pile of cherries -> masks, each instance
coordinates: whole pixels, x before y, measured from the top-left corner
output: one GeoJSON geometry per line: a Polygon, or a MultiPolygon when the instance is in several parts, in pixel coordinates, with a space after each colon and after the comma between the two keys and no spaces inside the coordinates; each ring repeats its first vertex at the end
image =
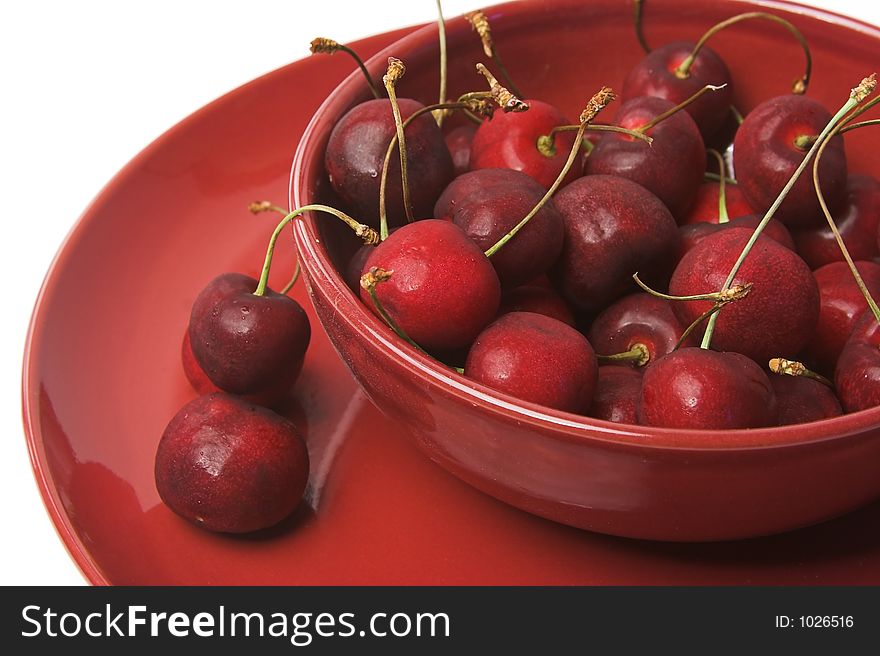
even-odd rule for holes
{"type": "MultiPolygon", "coordinates": [[[[615,422],[672,428],[744,429],[813,421],[880,405],[880,312],[870,295],[880,293],[880,181],[848,171],[841,131],[861,126],[853,120],[872,104],[873,76],[863,80],[836,114],[804,94],[810,78],[809,50],[796,28],[781,18],[760,12],[736,16],[713,28],[697,42],[677,42],[650,50],[625,79],[614,120],[599,124],[597,117],[616,95],[605,87],[590,98],[576,124],[542,99],[522,98],[499,58],[485,14],[468,15],[503,84],[483,64],[477,64],[489,87],[430,105],[395,95],[405,64],[391,57],[381,88],[366,75],[375,98],[352,108],[334,127],[325,154],[326,171],[342,208],[312,205],[288,213],[265,202],[253,208],[286,213],[272,237],[260,280],[228,272],[211,281],[194,303],[183,347],[184,370],[200,397],[183,408],[167,427],[156,457],[156,481],[161,497],[175,512],[207,529],[238,532],[271,526],[296,508],[308,480],[308,454],[294,424],[270,409],[285,397],[298,376],[309,340],[309,320],[295,300],[265,287],[275,242],[287,224],[309,210],[343,220],[362,242],[343,273],[365,305],[415,348],[469,379],[529,403],[615,422]],[[719,29],[751,18],[781,23],[805,47],[807,67],[790,93],[767,99],[742,117],[732,105],[734,83],[722,57],[704,44],[719,29]]],[[[352,51],[328,39],[315,39],[313,52],[352,51]]]]}

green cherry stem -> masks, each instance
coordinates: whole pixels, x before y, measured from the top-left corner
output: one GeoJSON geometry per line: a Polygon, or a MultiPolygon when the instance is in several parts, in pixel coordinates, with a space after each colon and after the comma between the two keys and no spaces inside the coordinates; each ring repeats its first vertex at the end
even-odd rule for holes
{"type": "MultiPolygon", "coordinates": [[[[446,102],[447,87],[447,70],[448,66],[447,49],[447,44],[445,22],[442,9],[441,0],[436,0],[437,11],[438,15],[438,29],[439,51],[440,63],[438,104],[442,104],[446,102]]],[[[436,110],[433,115],[438,125],[442,127],[443,122],[446,114],[444,110],[436,110]]]]}
{"type": "MultiPolygon", "coordinates": [[[[272,211],[281,215],[282,217],[286,216],[287,211],[279,206],[274,204],[269,201],[257,201],[251,203],[248,207],[249,211],[255,215],[263,212],[272,211]]],[[[301,266],[298,258],[298,254],[295,248],[295,257],[297,257],[295,268],[291,279],[279,293],[285,295],[291,290],[298,280],[301,274],[301,266]]]]}
{"type": "Polygon", "coordinates": [[[692,95],[677,105],[656,116],[648,122],[635,129],[643,134],[664,120],[675,114],[688,106],[710,91],[714,92],[722,89],[727,86],[724,84],[719,86],[707,84],[692,95]]]}
{"type": "Polygon", "coordinates": [[[520,222],[485,252],[486,256],[490,258],[502,248],[505,244],[516,236],[541,209],[561,185],[564,179],[577,157],[581,149],[584,133],[588,125],[603,108],[616,98],[613,92],[609,87],[604,87],[593,96],[580,116],[580,124],[575,139],[568,157],[562,169],[554,182],[545,194],[520,222]]]}
{"type": "Polygon", "coordinates": [[[647,346],[642,343],[636,343],[631,346],[629,350],[625,352],[609,355],[603,355],[597,354],[597,359],[601,362],[630,362],[639,367],[646,365],[650,360],[650,352],[647,346]]]}
{"type": "Polygon", "coordinates": [[[403,125],[396,95],[395,85],[405,73],[405,67],[402,61],[389,56],[387,72],[383,77],[383,83],[386,89],[391,105],[395,123],[400,161],[403,197],[404,205],[407,221],[411,223],[414,219],[408,183],[406,148],[403,125]]]}
{"type": "Polygon", "coordinates": [[[681,347],[693,331],[707,319],[722,309],[726,303],[722,302],[718,302],[709,309],[696,318],[685,330],[679,338],[673,350],[676,351],[681,347]]]}
{"type": "Polygon", "coordinates": [[[340,51],[344,52],[354,59],[364,76],[374,98],[379,99],[381,95],[366,67],[363,61],[355,51],[349,47],[334,40],[322,37],[318,37],[313,39],[310,45],[310,50],[312,54],[327,54],[331,55],[340,51]]]}
{"type": "Polygon", "coordinates": [[[647,43],[643,31],[643,23],[642,19],[643,11],[643,0],[633,0],[634,18],[634,24],[636,36],[639,43],[645,53],[650,53],[651,49],[647,43]]]}
{"type": "Polygon", "coordinates": [[[717,160],[719,167],[719,218],[718,223],[720,224],[729,222],[729,217],[726,205],[726,169],[723,157],[717,150],[711,148],[706,151],[717,160]]]}
{"type": "Polygon", "coordinates": [[[689,56],[685,58],[673,73],[682,80],[690,76],[690,69],[703,46],[713,36],[718,32],[728,27],[745,20],[758,19],[767,20],[783,26],[791,33],[801,46],[804,52],[806,61],[804,74],[793,83],[792,92],[796,94],[805,94],[811,76],[812,60],[808,44],[802,33],[790,22],[776,15],[764,12],[747,12],[722,21],[710,28],[697,42],[689,56]]]}
{"type": "MultiPolygon", "coordinates": [[[[557,126],[553,128],[545,135],[541,135],[537,140],[537,148],[541,154],[547,157],[554,157],[557,151],[555,140],[556,134],[563,132],[576,132],[580,127],[579,123],[578,125],[567,125],[557,126]]],[[[623,134],[644,141],[650,145],[653,141],[653,138],[641,132],[624,128],[619,126],[600,124],[591,124],[587,126],[587,130],[603,132],[613,132],[623,134]]]]}
{"type": "Polygon", "coordinates": [[[671,295],[655,290],[642,281],[637,272],[632,275],[632,279],[641,289],[655,297],[673,301],[711,301],[715,303],[726,303],[738,300],[747,296],[753,286],[751,282],[741,285],[735,285],[726,290],[692,295],[677,296],[671,295]]]}
{"type": "Polygon", "coordinates": [[[298,260],[295,267],[294,273],[291,279],[279,293],[285,295],[292,289],[298,280],[301,274],[301,266],[298,260]]]}
{"type": "Polygon", "coordinates": [[[413,340],[409,337],[406,333],[396,322],[385,309],[378,297],[376,291],[377,285],[387,281],[392,277],[393,271],[374,267],[361,276],[360,283],[361,287],[368,293],[374,306],[379,314],[386,323],[399,337],[418,350],[426,355],[430,355],[413,340]]]}
{"type": "MultiPolygon", "coordinates": [[[[824,140],[847,114],[873,92],[876,85],[876,74],[871,74],[856,87],[852,89],[849,97],[824,128],[816,141],[807,153],[782,190],[755,229],[729,273],[722,287],[722,292],[730,288],[743,263],[757,240],[801,174],[824,140]]],[[[708,322],[701,345],[705,350],[710,347],[713,332],[719,316],[717,312],[711,316],[708,322]]]]}
{"type": "MultiPolygon", "coordinates": [[[[708,181],[720,181],[720,177],[722,177],[717,174],[712,172],[705,172],[704,175],[704,179],[708,181]]],[[[725,183],[728,184],[737,185],[738,183],[736,179],[729,176],[725,176],[725,183]]]]}
{"type": "Polygon", "coordinates": [[[769,361],[768,366],[771,372],[775,374],[809,378],[817,381],[833,389],[834,385],[831,380],[807,368],[803,363],[783,358],[774,358],[769,361]]]}
{"type": "MultiPolygon", "coordinates": [[[[276,227],[270,239],[265,260],[259,281],[254,295],[261,296],[265,294],[268,283],[268,278],[276,244],[281,233],[288,223],[308,211],[317,211],[330,214],[343,221],[352,229],[359,238],[363,239],[366,244],[377,244],[379,237],[375,230],[364,224],[358,222],[340,210],[322,204],[310,204],[297,209],[287,214],[276,227]]],[[[276,209],[270,203],[269,209],[276,209]]]]}

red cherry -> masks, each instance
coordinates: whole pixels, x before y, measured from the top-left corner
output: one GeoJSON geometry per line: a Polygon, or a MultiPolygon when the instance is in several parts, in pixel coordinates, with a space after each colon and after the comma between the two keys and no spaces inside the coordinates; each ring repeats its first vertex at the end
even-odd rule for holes
{"type": "Polygon", "coordinates": [[[803,376],[775,375],[769,377],[776,395],[779,411],[779,425],[786,425],[811,422],[842,415],[842,409],[839,401],[832,390],[826,384],[803,376]]]}
{"type": "MultiPolygon", "coordinates": [[[[848,177],[846,187],[846,197],[840,208],[834,213],[833,218],[852,258],[856,260],[869,260],[880,255],[880,249],[876,237],[880,222],[880,183],[872,177],[853,174],[848,177]]],[[[831,262],[843,260],[843,256],[831,230],[826,222],[818,226],[795,231],[793,235],[798,252],[811,268],[816,269],[831,262]]]]}
{"type": "Polygon", "coordinates": [[[580,412],[589,406],[595,388],[598,368],[594,352],[586,338],[572,327],[549,317],[528,312],[514,312],[502,316],[480,333],[470,350],[464,369],[467,377],[522,400],[569,412],[580,412]]]}
{"type": "MultiPolygon", "coordinates": [[[[528,175],[511,169],[479,169],[458,177],[446,188],[434,207],[434,215],[441,218],[449,218],[457,225],[485,252],[521,221],[538,203],[546,193],[546,189],[528,175]]],[[[510,288],[524,283],[546,272],[558,258],[563,242],[563,219],[550,199],[521,231],[490,259],[503,286],[510,288]]]]}
{"type": "Polygon", "coordinates": [[[470,170],[470,160],[472,143],[476,130],[475,126],[469,124],[455,128],[446,134],[444,139],[450,153],[452,159],[454,170],[454,175],[459,176],[470,170]]]}
{"type": "Polygon", "coordinates": [[[846,412],[854,412],[880,405],[880,325],[869,309],[858,320],[837,362],[834,380],[839,399],[846,412]]]}
{"type": "Polygon", "coordinates": [[[530,284],[517,287],[503,294],[499,315],[515,312],[530,312],[554,318],[573,327],[575,326],[575,319],[570,308],[563,298],[550,286],[530,284]]]}
{"type": "MultiPolygon", "coordinates": [[[[631,180],[643,186],[662,200],[676,218],[685,216],[695,199],[697,189],[703,180],[706,167],[705,146],[696,125],[686,112],[678,111],[648,130],[646,134],[654,139],[651,145],[628,135],[611,132],[604,133],[586,160],[586,175],[602,174],[620,176],[631,180]]],[[[635,131],[664,112],[674,107],[674,103],[661,98],[639,97],[626,101],[619,110],[614,124],[635,131]]]]}
{"type": "Polygon", "coordinates": [[[192,350],[196,361],[214,385],[229,393],[264,399],[278,400],[289,390],[301,371],[311,332],[308,317],[300,305],[290,297],[268,290],[263,296],[254,295],[258,281],[244,274],[226,273],[212,280],[200,293],[193,304],[188,331],[192,350]]]}
{"type": "MultiPolygon", "coordinates": [[[[339,120],[331,132],[325,153],[325,166],[332,186],[348,209],[362,222],[378,227],[380,180],[387,149],[397,131],[389,99],[379,99],[365,102],[355,106],[339,120]]],[[[408,178],[415,218],[430,217],[434,201],[453,177],[453,165],[451,157],[440,130],[429,112],[414,120],[405,130],[408,178]]],[[[394,154],[389,163],[386,196],[388,220],[391,225],[399,225],[405,222],[399,158],[394,154]]],[[[403,121],[424,106],[415,100],[400,97],[398,101],[403,121]]]]}
{"type": "MultiPolygon", "coordinates": [[[[708,181],[701,184],[698,188],[695,200],[689,211],[681,219],[681,224],[686,225],[704,222],[717,224],[719,220],[719,186],[717,182],[708,181]]],[[[736,184],[728,184],[725,189],[726,205],[728,216],[734,218],[741,216],[754,214],[754,211],[748,203],[736,184]]]]}
{"type": "MultiPolygon", "coordinates": [[[[469,345],[485,326],[496,316],[500,303],[500,284],[492,264],[479,247],[457,226],[447,221],[428,219],[404,225],[374,248],[364,267],[365,272],[376,267],[392,273],[391,278],[375,286],[376,294],[384,308],[408,337],[425,349],[443,351],[456,349],[469,345]]],[[[375,307],[367,291],[362,289],[360,293],[364,303],[376,313],[375,307]]]]}
{"type": "MultiPolygon", "coordinates": [[[[819,311],[819,292],[811,271],[795,253],[769,238],[760,236],[734,279],[733,284],[754,283],[747,297],[727,305],[719,312],[712,343],[714,348],[742,353],[765,365],[770,358],[798,352],[809,341],[817,322],[819,311]]],[[[669,287],[670,293],[678,297],[720,290],[753,231],[741,228],[730,228],[705,237],[681,259],[672,276],[669,287]]],[[[689,324],[713,306],[709,301],[675,302],[674,308],[682,322],[689,324]]]]}
{"type": "Polygon", "coordinates": [[[236,533],[249,532],[275,525],[291,513],[299,504],[308,481],[309,461],[307,449],[295,425],[285,418],[267,409],[223,393],[216,393],[195,399],[183,407],[167,426],[158,446],[155,463],[156,487],[163,502],[177,514],[200,527],[214,531],[236,533]]]}
{"type": "MultiPolygon", "coordinates": [[[[753,214],[749,214],[732,219],[725,223],[709,223],[703,222],[680,226],[679,231],[681,239],[679,252],[681,257],[704,238],[721,230],[733,228],[746,228],[753,231],[763,218],[753,214]]],[[[763,230],[762,235],[773,240],[788,249],[794,251],[796,247],[790,231],[780,222],[772,218],[763,230]]]]}
{"type": "Polygon", "coordinates": [[[676,105],[686,100],[706,85],[727,86],[714,92],[705,94],[685,108],[698,127],[704,141],[718,132],[728,116],[733,99],[732,78],[724,61],[709,47],[703,46],[690,68],[688,77],[682,78],[675,74],[675,70],[691,53],[696,44],[689,42],[675,42],[654,49],[630,70],[624,82],[622,96],[625,101],[640,96],[651,96],[665,99],[676,105]]]}
{"type": "Polygon", "coordinates": [[[630,277],[638,271],[643,279],[663,278],[673,266],[678,242],[678,233],[674,219],[660,199],[638,184],[616,176],[590,175],[581,178],[560,190],[554,197],[554,203],[564,218],[565,238],[562,254],[550,276],[557,280],[560,292],[577,311],[596,312],[636,287],[630,277]]]}
{"type": "MultiPolygon", "coordinates": [[[[739,187],[752,207],[761,215],[768,210],[805,156],[810,145],[795,145],[799,137],[817,137],[833,116],[819,102],[801,95],[791,94],[772,98],[759,105],[748,114],[737,132],[734,144],[734,165],[739,187]]],[[[814,190],[812,176],[805,173],[799,177],[774,216],[788,226],[804,227],[825,222],[814,190]]],[[[847,169],[843,138],[836,134],[828,144],[819,164],[819,176],[821,188],[829,207],[834,208],[842,202],[846,191],[847,169]]]]}
{"type": "Polygon", "coordinates": [[[637,424],[638,406],[642,384],[642,371],[628,367],[610,366],[599,366],[597,384],[588,415],[595,418],[618,423],[637,424]]]}
{"type": "MultiPolygon", "coordinates": [[[[867,302],[858,287],[846,262],[832,262],[816,270],[813,274],[818,287],[820,299],[820,309],[819,318],[811,339],[805,350],[812,365],[821,372],[833,372],[837,361],[852,331],[855,324],[868,307],[867,302]]],[[[880,265],[873,262],[855,262],[858,270],[869,290],[875,298],[880,297],[880,265]]]]}
{"type": "Polygon", "coordinates": [[[760,366],[742,354],[691,347],[678,350],[658,360],[644,371],[638,414],[640,424],[660,427],[715,430],[764,427],[777,424],[777,402],[770,381],[760,366]]]}
{"type": "MultiPolygon", "coordinates": [[[[528,100],[529,109],[524,112],[496,113],[491,119],[487,119],[479,127],[472,141],[470,165],[471,170],[490,168],[505,168],[520,171],[532,177],[546,189],[552,185],[562,170],[574,143],[575,135],[571,132],[555,133],[555,153],[551,156],[544,155],[537,147],[539,137],[548,135],[553,128],[571,124],[564,115],[552,105],[538,100],[528,100]]],[[[570,182],[580,175],[579,167],[573,166],[566,177],[564,183],[570,182]]]]}

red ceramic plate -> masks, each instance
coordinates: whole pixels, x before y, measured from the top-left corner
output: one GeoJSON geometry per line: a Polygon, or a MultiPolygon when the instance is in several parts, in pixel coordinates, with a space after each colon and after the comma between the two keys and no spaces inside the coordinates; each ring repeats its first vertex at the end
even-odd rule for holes
{"type": "MultiPolygon", "coordinates": [[[[180,368],[179,349],[192,298],[211,277],[225,270],[258,274],[273,218],[252,218],[244,208],[254,198],[286,199],[290,162],[301,133],[315,109],[351,66],[342,57],[300,61],[238,89],[185,120],[141,153],[102,191],[77,225],[52,266],[36,306],[27,347],[24,372],[24,420],[36,476],[53,521],[70,552],[89,580],[99,584],[810,584],[880,583],[880,504],[814,528],[765,539],[725,544],[662,544],[607,537],[555,524],[506,506],[464,484],[424,458],[403,432],[376,411],[361,393],[321,331],[316,329],[303,373],[289,408],[306,433],[313,464],[307,504],[278,528],[250,537],[225,537],[202,532],[179,519],[161,504],[153,482],[153,455],[164,425],[193,394],[180,368]],[[296,90],[305,88],[314,92],[304,99],[296,90]]],[[[276,286],[290,275],[292,247],[285,241],[272,274],[276,286]]],[[[402,35],[398,31],[360,42],[358,50],[368,56],[402,35]]],[[[312,312],[301,285],[294,295],[312,312]]]]}

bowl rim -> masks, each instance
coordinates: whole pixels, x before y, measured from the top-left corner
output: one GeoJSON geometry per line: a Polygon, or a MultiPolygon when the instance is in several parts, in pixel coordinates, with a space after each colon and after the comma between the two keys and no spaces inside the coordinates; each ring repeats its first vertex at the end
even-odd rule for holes
{"type": "MultiPolygon", "coordinates": [[[[337,319],[384,356],[389,357],[409,372],[422,378],[436,391],[472,406],[477,406],[505,420],[533,426],[552,438],[575,443],[597,443],[610,448],[723,452],[732,450],[789,448],[843,439],[857,440],[866,432],[880,427],[880,407],[807,423],[763,428],[723,430],[660,428],[610,422],[522,401],[469,379],[419,352],[397,336],[354,295],[322,247],[315,217],[308,213],[293,225],[300,260],[309,280],[309,294],[315,296],[316,289],[332,300],[337,319]]],[[[288,201],[292,209],[312,202],[307,185],[318,140],[330,127],[324,115],[342,115],[357,97],[351,90],[361,84],[361,73],[355,69],[323,102],[307,126],[296,150],[291,169],[288,201]]],[[[804,16],[841,28],[857,31],[880,42],[880,28],[837,13],[784,0],[727,0],[732,4],[804,16]]],[[[372,74],[383,71],[388,57],[393,55],[405,60],[406,52],[436,41],[436,25],[428,24],[387,47],[365,62],[372,74]]],[[[521,17],[541,8],[544,3],[513,1],[484,8],[488,14],[521,17]]],[[[447,39],[451,41],[471,28],[461,16],[446,20],[447,39]]],[[[553,7],[580,6],[573,0],[554,0],[553,7]]]]}

